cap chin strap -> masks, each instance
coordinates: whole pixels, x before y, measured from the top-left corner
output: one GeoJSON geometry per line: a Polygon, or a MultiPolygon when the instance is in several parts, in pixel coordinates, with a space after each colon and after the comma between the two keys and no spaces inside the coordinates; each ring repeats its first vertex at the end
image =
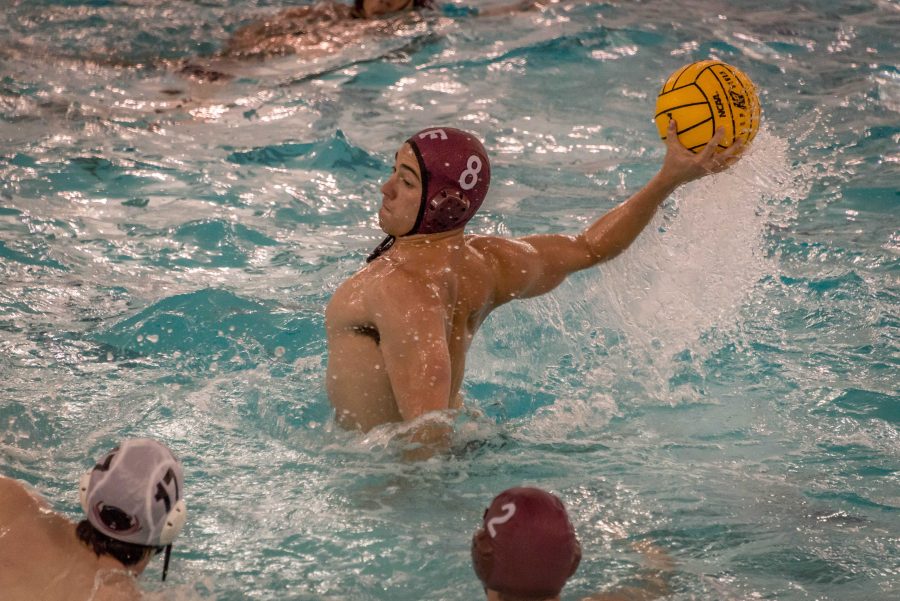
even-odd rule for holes
{"type": "Polygon", "coordinates": [[[365,262],[369,263],[373,261],[379,257],[391,247],[394,243],[396,239],[394,235],[388,235],[370,254],[367,258],[365,262]]]}
{"type": "Polygon", "coordinates": [[[162,581],[166,580],[172,549],[172,543],[182,529],[186,521],[187,513],[185,500],[181,499],[176,502],[174,506],[167,515],[163,528],[160,534],[160,545],[166,545],[162,577],[162,581]]]}
{"type": "MultiPolygon", "coordinates": [[[[470,206],[470,202],[461,192],[454,190],[449,191],[445,189],[428,202],[431,209],[431,214],[445,214],[445,228],[432,233],[438,233],[451,230],[460,227],[459,220],[468,210],[470,206]]],[[[365,261],[368,263],[372,262],[393,246],[396,236],[388,235],[370,254],[365,261]]],[[[425,202],[423,201],[415,226],[403,237],[418,234],[425,214],[425,202]]]]}
{"type": "Polygon", "coordinates": [[[170,559],[172,547],[172,544],[168,544],[165,548],[164,564],[162,574],[162,581],[166,580],[170,559]]]}

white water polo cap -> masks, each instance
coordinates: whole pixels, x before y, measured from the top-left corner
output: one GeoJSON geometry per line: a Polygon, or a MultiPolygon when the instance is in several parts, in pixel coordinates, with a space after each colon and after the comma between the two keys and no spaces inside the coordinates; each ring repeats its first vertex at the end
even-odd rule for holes
{"type": "Polygon", "coordinates": [[[123,542],[155,547],[169,546],[183,528],[186,518],[186,506],[183,496],[183,466],[167,447],[153,439],[130,439],[123,442],[104,456],[94,467],[81,478],[80,487],[81,503],[89,522],[104,535],[123,542]]]}

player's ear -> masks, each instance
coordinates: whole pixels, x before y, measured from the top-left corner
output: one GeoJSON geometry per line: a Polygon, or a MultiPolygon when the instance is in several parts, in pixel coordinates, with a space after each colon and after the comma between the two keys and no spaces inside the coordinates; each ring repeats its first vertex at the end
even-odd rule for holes
{"type": "Polygon", "coordinates": [[[470,201],[466,195],[462,191],[452,188],[445,188],[430,201],[430,221],[441,228],[441,230],[450,229],[454,229],[459,226],[469,209],[470,205],[470,201]]]}
{"type": "Polygon", "coordinates": [[[580,543],[576,539],[574,550],[573,548],[572,564],[570,573],[569,578],[574,575],[580,563],[582,556],[582,549],[580,543]]]}
{"type": "Polygon", "coordinates": [[[493,568],[494,554],[490,536],[484,528],[479,528],[473,536],[472,540],[471,551],[474,571],[478,577],[483,583],[489,581],[493,568]]]}

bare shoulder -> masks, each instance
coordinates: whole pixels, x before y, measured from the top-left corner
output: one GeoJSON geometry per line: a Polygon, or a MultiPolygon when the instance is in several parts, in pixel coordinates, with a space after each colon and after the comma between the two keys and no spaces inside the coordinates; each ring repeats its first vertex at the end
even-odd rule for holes
{"type": "Polygon", "coordinates": [[[4,509],[11,506],[14,502],[23,500],[23,496],[27,494],[23,486],[20,482],[4,476],[0,476],[0,515],[2,515],[4,509]]]}
{"type": "Polygon", "coordinates": [[[338,286],[328,303],[325,310],[326,326],[330,335],[362,325],[373,324],[381,314],[397,306],[397,299],[414,300],[418,292],[411,274],[382,258],[367,265],[338,286]]]}
{"type": "Polygon", "coordinates": [[[111,572],[97,574],[96,578],[100,580],[99,586],[91,598],[94,601],[135,601],[142,598],[141,592],[136,583],[134,578],[123,570],[116,570],[111,572]]]}
{"type": "Polygon", "coordinates": [[[15,494],[12,492],[23,488],[22,484],[16,480],[5,476],[0,475],[0,499],[5,499],[8,494],[15,494]]]}
{"type": "Polygon", "coordinates": [[[473,236],[468,242],[471,248],[482,254],[486,263],[493,272],[495,277],[501,281],[512,275],[519,275],[523,269],[529,270],[532,265],[540,260],[538,250],[525,239],[509,238],[494,236],[473,236]]]}
{"type": "Polygon", "coordinates": [[[512,238],[508,238],[497,236],[469,236],[466,240],[470,247],[482,253],[490,260],[503,260],[513,258],[518,258],[524,255],[534,254],[537,252],[533,246],[523,239],[512,238]]]}
{"type": "Polygon", "coordinates": [[[23,509],[36,509],[47,506],[47,502],[35,491],[31,490],[23,483],[7,477],[0,476],[0,521],[6,521],[9,517],[14,515],[18,516],[22,514],[23,509]]]}
{"type": "Polygon", "coordinates": [[[472,237],[469,246],[482,254],[491,273],[494,291],[494,306],[498,306],[523,295],[530,287],[541,272],[541,256],[537,249],[526,240],[491,236],[472,237]]]}
{"type": "Polygon", "coordinates": [[[432,278],[421,271],[402,264],[396,265],[386,262],[366,278],[364,299],[367,305],[376,308],[395,306],[397,300],[406,301],[401,305],[410,306],[416,304],[428,303],[433,298],[431,282],[432,278]]]}

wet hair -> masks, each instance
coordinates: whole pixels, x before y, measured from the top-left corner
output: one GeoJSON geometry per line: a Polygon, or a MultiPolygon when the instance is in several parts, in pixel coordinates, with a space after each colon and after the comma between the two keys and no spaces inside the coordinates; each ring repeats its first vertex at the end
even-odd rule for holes
{"type": "Polygon", "coordinates": [[[120,541],[107,536],[98,530],[87,520],[81,520],[76,527],[76,535],[79,540],[90,548],[97,556],[108,555],[117,560],[125,566],[136,565],[150,553],[155,553],[161,551],[163,547],[157,547],[141,545],[120,541]]]}
{"type": "MultiPolygon", "coordinates": [[[[357,18],[364,18],[364,0],[354,0],[353,16],[357,18]]],[[[412,9],[434,8],[433,0],[413,0],[412,9]]]]}

